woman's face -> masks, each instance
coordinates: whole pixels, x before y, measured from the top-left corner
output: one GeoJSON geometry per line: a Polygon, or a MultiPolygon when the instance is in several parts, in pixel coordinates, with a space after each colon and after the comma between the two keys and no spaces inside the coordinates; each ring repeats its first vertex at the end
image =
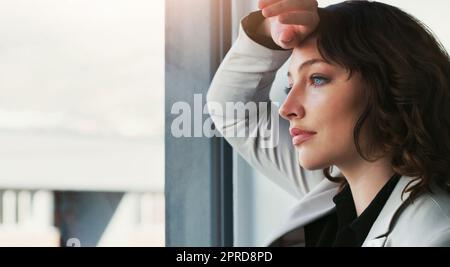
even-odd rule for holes
{"type": "MultiPolygon", "coordinates": [[[[290,131],[293,138],[293,144],[298,152],[299,163],[303,167],[310,170],[321,169],[332,165],[341,166],[354,161],[360,158],[354,143],[353,134],[356,123],[366,105],[362,97],[363,85],[360,74],[354,73],[349,80],[349,73],[343,68],[336,64],[330,65],[324,61],[317,49],[315,38],[309,38],[293,51],[289,69],[289,82],[291,89],[284,104],[280,107],[280,113],[282,117],[290,121],[290,131]]],[[[364,139],[365,133],[363,128],[360,141],[364,139]]]]}

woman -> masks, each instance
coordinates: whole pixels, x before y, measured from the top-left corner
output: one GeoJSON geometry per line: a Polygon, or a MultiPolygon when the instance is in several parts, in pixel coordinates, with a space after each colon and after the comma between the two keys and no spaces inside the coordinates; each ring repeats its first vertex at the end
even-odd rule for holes
{"type": "MultiPolygon", "coordinates": [[[[450,60],[444,48],[420,22],[397,8],[382,3],[362,1],[348,1],[322,9],[312,0],[261,0],[259,4],[262,11],[253,13],[243,19],[240,35],[220,67],[208,93],[210,112],[216,126],[234,148],[255,168],[298,197],[299,201],[286,222],[269,241],[269,246],[450,246],[450,60]],[[256,132],[274,122],[267,120],[249,123],[255,114],[248,112],[243,116],[217,114],[214,109],[218,104],[224,108],[227,102],[270,103],[269,92],[277,70],[290,57],[288,96],[278,112],[284,120],[278,124],[280,133],[279,143],[271,147],[259,145],[264,138],[258,136],[234,137],[229,129],[236,128],[256,132]],[[332,171],[333,165],[339,169],[338,173],[332,171]]],[[[267,110],[258,110],[258,115],[266,114],[267,110]]]]}

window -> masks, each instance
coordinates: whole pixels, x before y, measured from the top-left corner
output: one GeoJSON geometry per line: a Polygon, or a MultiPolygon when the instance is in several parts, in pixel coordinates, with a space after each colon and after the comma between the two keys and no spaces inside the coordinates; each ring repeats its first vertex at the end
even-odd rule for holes
{"type": "Polygon", "coordinates": [[[164,245],[164,159],[164,1],[124,0],[5,0],[0,3],[0,32],[3,37],[0,52],[0,88],[2,96],[0,100],[0,134],[1,150],[0,187],[1,203],[0,240],[7,240],[8,244],[31,245],[70,245],[93,246],[164,245]]]}
{"type": "Polygon", "coordinates": [[[227,0],[197,0],[193,6],[193,0],[166,0],[166,123],[166,166],[165,170],[166,182],[166,245],[171,246],[232,246],[232,240],[232,166],[231,150],[222,139],[207,137],[192,131],[202,130],[203,121],[209,116],[203,113],[206,92],[213,76],[231,42],[231,2],[227,0]],[[192,124],[188,123],[186,137],[174,134],[172,126],[181,115],[177,106],[185,107],[189,119],[193,118],[192,124]]]}

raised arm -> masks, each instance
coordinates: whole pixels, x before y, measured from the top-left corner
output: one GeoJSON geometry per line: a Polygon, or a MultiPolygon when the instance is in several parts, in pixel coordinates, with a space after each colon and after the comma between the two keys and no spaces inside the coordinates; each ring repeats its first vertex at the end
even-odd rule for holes
{"type": "Polygon", "coordinates": [[[210,87],[207,98],[209,110],[216,127],[239,154],[257,170],[296,197],[300,198],[308,192],[324,178],[321,171],[307,171],[299,166],[297,155],[291,141],[288,122],[278,117],[278,106],[270,101],[269,94],[277,71],[290,56],[291,51],[283,49],[264,33],[264,23],[269,20],[263,17],[259,11],[251,14],[242,21],[238,39],[232,47],[219,68],[210,87]]]}

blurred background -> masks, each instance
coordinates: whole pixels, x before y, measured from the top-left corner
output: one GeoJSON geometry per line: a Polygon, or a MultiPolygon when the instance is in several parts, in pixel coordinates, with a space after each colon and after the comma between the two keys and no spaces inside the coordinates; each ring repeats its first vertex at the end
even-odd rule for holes
{"type": "Polygon", "coordinates": [[[164,0],[0,0],[0,147],[0,246],[73,246],[164,246],[164,108],[164,0]]]}

